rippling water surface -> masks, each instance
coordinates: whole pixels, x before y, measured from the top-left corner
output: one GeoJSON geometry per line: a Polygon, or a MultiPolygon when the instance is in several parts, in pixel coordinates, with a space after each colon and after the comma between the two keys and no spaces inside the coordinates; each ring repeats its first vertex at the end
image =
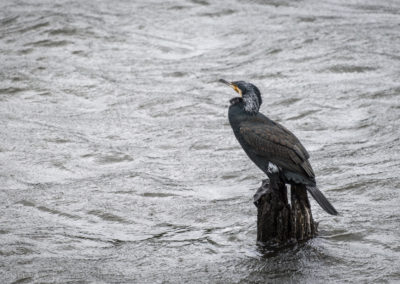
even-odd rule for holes
{"type": "Polygon", "coordinates": [[[240,283],[274,281],[299,282],[400,282],[400,177],[400,3],[396,1],[285,1],[237,0],[216,2],[207,0],[179,1],[15,1],[1,0],[0,7],[0,283],[147,283],[168,282],[240,283]],[[339,217],[328,216],[312,201],[315,220],[320,221],[320,236],[301,245],[272,252],[264,251],[256,246],[256,209],[252,203],[252,195],[264,176],[247,158],[234,137],[227,120],[228,101],[235,94],[216,81],[220,78],[251,81],[262,90],[264,101],[261,111],[292,130],[309,150],[320,187],[343,215],[339,217]]]}

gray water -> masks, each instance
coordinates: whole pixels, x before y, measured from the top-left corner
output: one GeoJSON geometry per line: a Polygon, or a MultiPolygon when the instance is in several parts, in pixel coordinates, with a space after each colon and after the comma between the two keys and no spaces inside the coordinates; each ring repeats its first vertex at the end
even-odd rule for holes
{"type": "Polygon", "coordinates": [[[349,1],[345,0],[285,1],[238,0],[213,2],[209,0],[177,1],[23,1],[0,0],[0,283],[253,283],[258,282],[347,283],[400,282],[400,169],[400,1],[349,1]],[[234,92],[216,81],[220,79],[249,81],[260,87],[264,100],[261,111],[272,119],[279,121],[296,134],[309,151],[319,186],[343,216],[334,217],[327,214],[312,200],[314,218],[320,222],[318,237],[305,243],[277,250],[265,250],[256,245],[256,211],[251,198],[264,176],[248,159],[235,139],[227,120],[227,109],[234,92]]]}

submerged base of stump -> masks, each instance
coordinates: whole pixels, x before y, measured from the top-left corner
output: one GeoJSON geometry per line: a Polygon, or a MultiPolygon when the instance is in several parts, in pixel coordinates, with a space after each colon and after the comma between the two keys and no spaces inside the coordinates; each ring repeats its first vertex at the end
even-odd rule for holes
{"type": "Polygon", "coordinates": [[[306,189],[303,185],[291,185],[291,204],[288,203],[287,190],[286,185],[278,178],[269,181],[264,180],[257,194],[259,195],[256,204],[258,209],[257,224],[257,241],[270,244],[282,244],[307,240],[316,236],[318,224],[314,222],[306,189]]]}

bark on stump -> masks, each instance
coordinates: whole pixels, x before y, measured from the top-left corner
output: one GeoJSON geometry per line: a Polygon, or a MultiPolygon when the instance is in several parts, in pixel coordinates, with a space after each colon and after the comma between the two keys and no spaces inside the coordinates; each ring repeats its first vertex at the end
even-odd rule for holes
{"type": "Polygon", "coordinates": [[[277,177],[269,180],[264,180],[259,190],[264,192],[256,204],[258,209],[257,224],[257,242],[273,244],[282,244],[307,240],[317,235],[317,223],[314,222],[305,186],[299,185],[291,186],[291,205],[288,202],[286,185],[277,177]]]}

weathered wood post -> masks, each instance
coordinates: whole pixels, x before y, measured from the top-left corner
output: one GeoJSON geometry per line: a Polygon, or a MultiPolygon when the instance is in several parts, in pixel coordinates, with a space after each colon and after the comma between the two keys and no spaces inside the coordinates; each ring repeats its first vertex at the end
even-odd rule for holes
{"type": "Polygon", "coordinates": [[[258,207],[257,224],[257,241],[262,243],[279,244],[307,240],[317,235],[317,223],[314,222],[307,194],[306,188],[301,185],[291,186],[291,205],[288,202],[286,185],[280,179],[278,173],[268,180],[264,180],[257,194],[262,195],[258,197],[258,201],[254,204],[258,207]]]}

